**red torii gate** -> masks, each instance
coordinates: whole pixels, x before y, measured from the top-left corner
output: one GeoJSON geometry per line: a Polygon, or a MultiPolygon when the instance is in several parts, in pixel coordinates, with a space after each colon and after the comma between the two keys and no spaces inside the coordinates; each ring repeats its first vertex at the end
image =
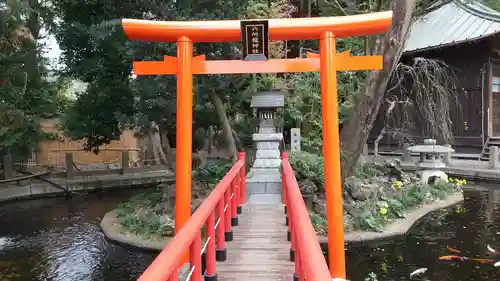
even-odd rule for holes
{"type": "MultiPolygon", "coordinates": [[[[193,57],[193,42],[234,42],[242,40],[241,21],[235,20],[213,21],[157,21],[122,19],[122,25],[126,34],[130,40],[143,40],[159,42],[177,42],[177,57],[165,56],[163,61],[151,61],[133,62],[133,72],[137,75],[177,75],[177,102],[176,201],[175,205],[176,219],[175,227],[177,232],[190,217],[192,164],[192,116],[193,100],[192,96],[193,74],[232,74],[253,73],[320,72],[321,86],[323,133],[324,167],[328,229],[328,245],[330,270],[333,277],[345,278],[345,263],[342,195],[340,164],[340,150],[338,128],[337,71],[373,70],[382,69],[383,64],[381,56],[349,56],[349,51],[337,54],[335,43],[337,37],[372,35],[385,32],[391,24],[393,12],[381,12],[369,14],[339,17],[276,19],[266,20],[268,25],[268,37],[264,40],[301,40],[320,39],[320,55],[309,53],[307,58],[287,59],[276,59],[256,61],[230,60],[206,60],[204,55],[193,57]]],[[[239,202],[246,202],[244,198],[239,202]]]]}

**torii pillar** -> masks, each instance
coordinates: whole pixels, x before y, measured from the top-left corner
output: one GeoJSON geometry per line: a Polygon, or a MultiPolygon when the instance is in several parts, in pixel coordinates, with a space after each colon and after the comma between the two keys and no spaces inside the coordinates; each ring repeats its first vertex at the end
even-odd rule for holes
{"type": "MultiPolygon", "coordinates": [[[[236,42],[242,40],[241,21],[234,20],[214,21],[157,21],[122,19],[122,25],[126,34],[130,40],[140,40],[160,42],[177,42],[177,57],[164,56],[164,61],[133,62],[133,72],[137,75],[177,75],[177,105],[176,200],[175,207],[176,217],[175,227],[177,232],[186,222],[190,216],[192,164],[192,110],[193,106],[192,91],[193,75],[221,74],[270,73],[301,72],[315,72],[320,71],[322,108],[324,164],[328,233],[328,243],[330,271],[333,278],[345,278],[345,259],[339,134],[338,127],[338,110],[337,71],[382,70],[382,56],[349,56],[349,52],[336,54],[336,38],[342,37],[375,35],[386,31],[392,22],[392,12],[381,12],[362,15],[335,17],[276,19],[265,20],[266,32],[261,38],[266,46],[268,40],[320,40],[320,55],[308,53],[308,58],[259,60],[205,60],[205,55],[193,57],[193,42],[236,42]]],[[[244,52],[257,54],[256,50],[248,50],[244,52]]]]}

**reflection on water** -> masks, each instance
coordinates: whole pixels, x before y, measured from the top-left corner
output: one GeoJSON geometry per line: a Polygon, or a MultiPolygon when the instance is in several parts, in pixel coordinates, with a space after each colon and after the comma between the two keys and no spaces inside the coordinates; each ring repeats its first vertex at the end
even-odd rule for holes
{"type": "Polygon", "coordinates": [[[100,221],[105,213],[116,207],[118,203],[128,198],[139,190],[129,190],[127,191],[115,191],[111,194],[93,194],[75,197],[71,199],[57,198],[15,202],[0,206],[0,281],[13,281],[44,280],[63,281],[67,280],[90,281],[128,281],[137,279],[154,258],[154,254],[140,252],[110,243],[105,238],[99,228],[100,221]]]}
{"type": "Polygon", "coordinates": [[[500,260],[500,256],[489,256],[485,247],[489,244],[494,248],[500,249],[500,189],[496,190],[494,186],[487,190],[468,190],[464,192],[465,199],[464,203],[431,215],[425,218],[412,229],[407,237],[401,240],[361,246],[352,246],[348,248],[347,254],[348,276],[351,281],[362,281],[371,272],[376,273],[379,281],[401,281],[410,280],[409,275],[414,270],[424,267],[428,268],[427,272],[420,277],[415,277],[411,280],[447,281],[465,281],[500,280],[500,268],[496,268],[491,264],[482,264],[470,261],[438,261],[439,256],[454,254],[446,249],[450,247],[463,251],[460,255],[470,257],[487,257],[500,260]]]}

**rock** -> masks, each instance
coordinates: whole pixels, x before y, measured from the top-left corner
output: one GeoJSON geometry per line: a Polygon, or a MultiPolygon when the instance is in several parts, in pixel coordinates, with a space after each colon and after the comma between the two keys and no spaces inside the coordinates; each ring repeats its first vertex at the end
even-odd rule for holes
{"type": "MultiPolygon", "coordinates": [[[[313,211],[317,214],[326,219],[326,200],[317,198],[318,199],[313,202],[313,211]]],[[[344,215],[350,213],[354,206],[352,204],[343,202],[343,207],[344,215]]]]}
{"type": "Polygon", "coordinates": [[[193,199],[191,205],[191,213],[194,213],[197,209],[203,202],[206,199],[204,198],[195,198],[197,199],[193,199]]]}
{"type": "Polygon", "coordinates": [[[349,203],[343,203],[343,207],[344,213],[349,214],[351,213],[354,207],[354,205],[349,203]]]}
{"type": "Polygon", "coordinates": [[[315,192],[312,196],[312,201],[314,204],[318,203],[320,199],[319,198],[317,194],[315,192]]]}
{"type": "Polygon", "coordinates": [[[301,181],[298,184],[302,195],[309,195],[307,196],[314,194],[317,189],[316,185],[310,180],[309,179],[305,179],[301,181]]]}
{"type": "Polygon", "coordinates": [[[371,184],[379,186],[386,186],[391,185],[391,181],[390,181],[382,176],[378,176],[371,178],[370,183],[371,184]]]}
{"type": "Polygon", "coordinates": [[[398,159],[394,159],[390,158],[390,159],[385,160],[385,166],[389,179],[393,179],[394,178],[397,180],[401,180],[403,179],[403,175],[405,174],[401,167],[401,161],[398,159]]]}
{"type": "Polygon", "coordinates": [[[383,197],[392,199],[393,198],[396,196],[397,192],[397,191],[394,187],[387,185],[383,185],[385,186],[381,186],[379,190],[383,195],[383,197]]]}
{"type": "Polygon", "coordinates": [[[192,197],[195,198],[204,198],[210,194],[211,190],[208,185],[198,182],[193,182],[192,185],[192,197]]]}
{"type": "Polygon", "coordinates": [[[162,201],[161,199],[162,204],[161,204],[164,208],[164,212],[167,213],[173,212],[175,204],[175,192],[176,188],[175,183],[173,184],[160,184],[159,188],[162,188],[162,201]]]}
{"type": "Polygon", "coordinates": [[[313,207],[313,211],[319,215],[324,218],[326,218],[326,201],[321,199],[316,202],[314,202],[313,207]]]}
{"type": "Polygon", "coordinates": [[[365,184],[363,180],[355,178],[356,177],[352,177],[348,179],[347,179],[345,183],[345,186],[350,195],[354,200],[363,201],[367,200],[369,198],[377,192],[378,186],[375,184],[365,184]]]}
{"type": "Polygon", "coordinates": [[[175,220],[171,219],[168,215],[165,215],[160,218],[161,227],[160,228],[161,233],[159,234],[162,236],[170,237],[174,236],[175,232],[175,220]]]}
{"type": "Polygon", "coordinates": [[[364,182],[364,181],[355,177],[350,177],[344,180],[344,189],[348,195],[352,198],[353,196],[352,194],[357,192],[359,188],[364,182]]]}
{"type": "Polygon", "coordinates": [[[327,199],[326,198],[325,189],[323,186],[321,193],[319,190],[317,193],[317,195],[318,199],[323,200],[327,199]]]}
{"type": "Polygon", "coordinates": [[[349,213],[345,213],[343,216],[344,226],[346,226],[352,223],[352,217],[349,213]]]}

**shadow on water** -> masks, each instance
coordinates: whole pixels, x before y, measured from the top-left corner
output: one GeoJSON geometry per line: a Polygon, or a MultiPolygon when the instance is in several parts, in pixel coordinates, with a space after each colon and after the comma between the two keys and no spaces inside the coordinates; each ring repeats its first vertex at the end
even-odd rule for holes
{"type": "Polygon", "coordinates": [[[137,279],[155,257],[155,253],[144,253],[108,242],[100,230],[99,223],[104,214],[114,208],[121,202],[143,190],[135,189],[131,190],[109,191],[98,194],[90,194],[82,196],[76,196],[70,199],[60,198],[54,198],[16,202],[0,205],[0,281],[14,281],[43,280],[64,281],[68,280],[89,281],[128,281],[137,279]]]}
{"type": "Polygon", "coordinates": [[[489,243],[494,248],[500,248],[500,190],[497,186],[486,189],[467,189],[464,193],[465,201],[453,207],[428,215],[413,227],[404,239],[376,244],[348,247],[347,254],[347,266],[349,280],[358,281],[364,280],[372,271],[376,274],[379,281],[391,281],[420,280],[441,281],[500,280],[500,267],[496,268],[491,264],[482,264],[471,261],[442,261],[437,259],[441,256],[454,254],[446,248],[451,247],[462,251],[459,255],[470,257],[490,258],[500,261],[500,255],[496,256],[489,255],[486,248],[489,243]],[[421,276],[410,279],[409,274],[416,269],[425,267],[429,269],[421,276]]]}

